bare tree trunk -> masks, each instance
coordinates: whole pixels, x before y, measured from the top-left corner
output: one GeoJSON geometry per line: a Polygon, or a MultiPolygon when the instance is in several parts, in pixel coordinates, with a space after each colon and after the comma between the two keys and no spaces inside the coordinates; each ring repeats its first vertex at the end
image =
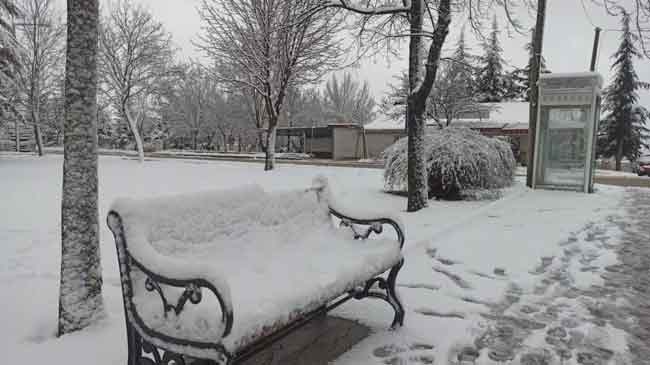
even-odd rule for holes
{"type": "Polygon", "coordinates": [[[409,48],[409,93],[407,103],[406,123],[408,136],[408,166],[407,170],[408,188],[408,194],[407,211],[412,212],[420,210],[428,205],[427,182],[427,170],[424,152],[424,135],[425,131],[424,118],[424,101],[417,100],[418,96],[417,90],[420,86],[420,72],[422,37],[418,34],[422,34],[423,12],[423,0],[413,0],[411,11],[411,34],[409,48]]]}
{"type": "MultiPolygon", "coordinates": [[[[451,0],[440,0],[438,10],[438,20],[433,33],[433,38],[428,51],[425,64],[425,72],[422,82],[413,89],[414,82],[418,82],[412,69],[420,63],[419,57],[414,59],[414,55],[419,53],[421,37],[411,36],[409,70],[409,81],[411,88],[408,99],[407,109],[408,135],[408,203],[407,210],[412,212],[427,206],[427,168],[424,153],[424,136],[425,132],[424,115],[426,108],[426,101],[432,89],[436,78],[443,45],[449,32],[449,28],[451,21],[451,0]]],[[[416,0],[412,3],[411,14],[411,34],[420,34],[422,29],[422,17],[424,5],[423,0],[416,0]]]]}
{"type": "Polygon", "coordinates": [[[621,137],[617,138],[617,149],[615,157],[615,170],[617,171],[621,171],[622,169],[623,148],[623,139],[624,138],[621,137]]]}
{"type": "Polygon", "coordinates": [[[257,136],[258,143],[258,147],[262,153],[263,152],[266,153],[267,147],[264,143],[264,139],[265,139],[263,135],[263,131],[260,129],[258,133],[258,138],[257,136]]]}
{"type": "Polygon", "coordinates": [[[123,104],[122,111],[124,116],[134,137],[138,154],[138,159],[140,163],[144,163],[144,151],[143,144],[138,128],[137,124],[137,120],[134,120],[127,106],[123,104]]]}
{"type": "Polygon", "coordinates": [[[266,150],[265,157],[265,166],[264,170],[267,171],[275,169],[275,149],[276,143],[277,121],[272,124],[270,120],[267,136],[266,150]]]}
{"type": "Polygon", "coordinates": [[[35,140],[37,148],[37,152],[39,156],[43,156],[44,154],[43,145],[43,141],[40,126],[40,125],[36,123],[35,122],[34,127],[35,140]]]}
{"type": "Polygon", "coordinates": [[[16,117],[15,123],[14,128],[15,126],[15,139],[16,145],[15,143],[16,152],[21,152],[20,143],[20,127],[18,118],[16,117]]]}
{"type": "Polygon", "coordinates": [[[61,214],[62,244],[58,329],[59,336],[84,328],[105,315],[102,294],[102,275],[100,259],[98,207],[98,175],[96,107],[97,79],[97,46],[99,7],[98,0],[68,0],[68,30],[65,93],[64,150],[63,183],[61,214]]]}

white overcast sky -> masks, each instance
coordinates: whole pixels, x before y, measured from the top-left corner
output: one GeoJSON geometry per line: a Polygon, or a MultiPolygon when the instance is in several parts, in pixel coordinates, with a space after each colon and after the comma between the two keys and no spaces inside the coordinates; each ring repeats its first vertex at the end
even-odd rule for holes
{"type": "MultiPolygon", "coordinates": [[[[581,4],[581,0],[549,0],[548,4],[543,53],[549,68],[554,72],[575,72],[588,70],[591,54],[594,30],[581,4]]],[[[184,57],[198,58],[199,54],[194,48],[191,42],[202,29],[196,9],[200,0],[133,0],[143,4],[151,10],[173,36],[184,57]]],[[[388,61],[382,56],[363,61],[360,67],[351,70],[357,77],[368,81],[377,99],[381,98],[393,76],[406,68],[406,47],[402,59],[393,59],[388,61]]],[[[504,57],[511,65],[520,66],[526,62],[527,55],[523,47],[530,37],[511,32],[511,37],[504,30],[501,34],[501,40],[504,51],[504,57]]],[[[602,35],[599,61],[597,70],[603,74],[607,83],[609,79],[610,57],[619,45],[619,33],[606,31],[602,35]]],[[[608,16],[603,9],[591,3],[591,0],[584,0],[589,16],[594,23],[603,28],[620,28],[618,18],[608,16]]],[[[635,65],[640,78],[645,81],[650,81],[650,60],[640,58],[635,65]]],[[[457,16],[453,21],[452,32],[448,40],[446,48],[450,48],[456,40],[458,32],[464,21],[457,16]]],[[[523,11],[520,20],[525,26],[532,26],[535,20],[523,11]]],[[[640,91],[641,103],[650,108],[650,92],[640,91]]],[[[473,52],[481,52],[475,46],[473,52]]],[[[104,4],[104,0],[99,1],[104,4]]]]}

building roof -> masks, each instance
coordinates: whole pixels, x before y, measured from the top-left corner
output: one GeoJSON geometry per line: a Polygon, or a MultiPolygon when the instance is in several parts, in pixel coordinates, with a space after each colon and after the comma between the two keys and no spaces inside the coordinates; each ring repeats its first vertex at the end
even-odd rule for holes
{"type": "MultiPolygon", "coordinates": [[[[495,128],[508,129],[516,125],[518,130],[525,125],[527,130],[529,114],[529,102],[504,102],[502,103],[485,103],[484,105],[491,109],[489,119],[458,119],[453,121],[451,125],[461,125],[476,129],[487,128],[495,128]]],[[[382,115],[364,127],[369,130],[380,129],[386,130],[397,129],[404,129],[404,120],[400,118],[399,120],[394,120],[382,115]]],[[[437,124],[432,121],[427,121],[427,126],[434,126],[437,124]]]]}

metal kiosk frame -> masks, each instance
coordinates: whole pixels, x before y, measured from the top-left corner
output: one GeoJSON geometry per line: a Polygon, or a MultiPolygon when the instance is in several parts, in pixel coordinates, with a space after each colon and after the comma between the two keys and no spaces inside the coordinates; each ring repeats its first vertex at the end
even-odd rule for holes
{"type": "Polygon", "coordinates": [[[548,74],[541,75],[539,82],[539,98],[535,142],[535,152],[532,187],[536,188],[593,192],[593,176],[595,168],[595,153],[600,111],[600,97],[603,80],[600,74],[593,72],[584,73],[548,74]]]}

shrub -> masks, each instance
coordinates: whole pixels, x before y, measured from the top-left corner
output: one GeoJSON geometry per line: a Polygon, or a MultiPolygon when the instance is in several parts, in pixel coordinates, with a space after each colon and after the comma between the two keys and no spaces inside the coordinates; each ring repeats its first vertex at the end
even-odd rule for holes
{"type": "MultiPolygon", "coordinates": [[[[487,196],[494,196],[494,194],[477,194],[477,191],[486,190],[494,191],[511,185],[514,179],[516,164],[510,145],[505,141],[495,138],[486,137],[475,131],[465,128],[448,127],[444,129],[429,132],[425,135],[423,152],[426,157],[428,172],[428,178],[429,198],[450,199],[461,199],[466,197],[487,196]]],[[[386,190],[394,192],[405,192],[407,188],[407,138],[402,138],[383,152],[382,156],[385,162],[384,181],[386,190]]]]}

